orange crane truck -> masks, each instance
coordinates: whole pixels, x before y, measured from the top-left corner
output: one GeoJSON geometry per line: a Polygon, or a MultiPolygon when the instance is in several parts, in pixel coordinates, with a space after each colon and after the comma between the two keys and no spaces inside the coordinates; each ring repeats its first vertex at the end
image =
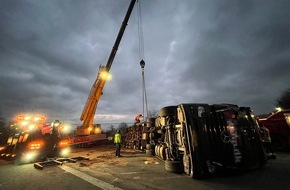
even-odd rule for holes
{"type": "Polygon", "coordinates": [[[94,120],[95,113],[97,106],[100,99],[106,82],[110,76],[109,72],[121,40],[127,24],[132,11],[135,4],[136,0],[131,0],[131,1],[124,19],[111,52],[108,60],[106,66],[100,65],[97,77],[92,87],[85,105],[82,113],[80,119],[83,122],[81,126],[78,126],[74,133],[74,137],[72,138],[70,143],[73,145],[82,145],[80,146],[94,144],[98,142],[106,139],[106,135],[101,133],[101,128],[100,124],[93,124],[94,120]]]}

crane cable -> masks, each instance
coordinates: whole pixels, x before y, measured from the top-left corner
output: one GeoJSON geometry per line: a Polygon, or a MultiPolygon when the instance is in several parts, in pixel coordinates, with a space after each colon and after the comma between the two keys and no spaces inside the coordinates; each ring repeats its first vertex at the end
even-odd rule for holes
{"type": "Polygon", "coordinates": [[[139,55],[141,61],[143,59],[145,62],[144,46],[143,32],[142,21],[142,19],[141,4],[140,0],[138,0],[137,3],[137,10],[138,26],[138,31],[139,47],[139,55]]]}
{"type": "Polygon", "coordinates": [[[143,122],[146,117],[148,117],[147,97],[146,90],[145,80],[144,73],[145,61],[144,44],[143,34],[142,21],[141,4],[140,0],[138,0],[137,3],[138,3],[137,8],[138,27],[138,31],[139,47],[139,56],[141,61],[140,62],[141,67],[142,71],[142,99],[143,117],[143,122]],[[146,112],[146,116],[145,114],[146,112]]]}

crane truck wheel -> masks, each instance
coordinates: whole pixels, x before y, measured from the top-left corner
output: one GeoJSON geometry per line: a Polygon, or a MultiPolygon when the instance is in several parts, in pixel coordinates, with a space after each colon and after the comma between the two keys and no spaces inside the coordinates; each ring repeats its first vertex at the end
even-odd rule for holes
{"type": "Polygon", "coordinates": [[[160,113],[158,114],[162,117],[169,116],[175,116],[176,114],[176,106],[166,106],[168,107],[164,107],[160,109],[160,113]]]}

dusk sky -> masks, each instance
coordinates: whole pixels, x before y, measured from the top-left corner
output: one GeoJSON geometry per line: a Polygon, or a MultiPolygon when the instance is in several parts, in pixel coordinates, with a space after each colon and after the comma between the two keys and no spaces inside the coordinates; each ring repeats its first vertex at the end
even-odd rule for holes
{"type": "MultiPolygon", "coordinates": [[[[273,111],[277,99],[283,91],[290,87],[290,0],[284,0],[168,0],[140,0],[142,13],[142,23],[144,44],[145,76],[148,106],[148,110],[158,110],[163,107],[183,103],[228,103],[251,107],[257,115],[273,111]]],[[[75,124],[82,123],[79,119],[100,65],[105,65],[107,61],[128,7],[131,0],[0,0],[0,116],[9,119],[19,113],[40,113],[46,115],[49,121],[56,119],[75,124]]],[[[137,5],[136,3],[111,69],[112,79],[106,83],[95,117],[95,122],[104,124],[125,122],[132,123],[136,114],[142,113],[142,84],[139,49],[137,5]]]]}

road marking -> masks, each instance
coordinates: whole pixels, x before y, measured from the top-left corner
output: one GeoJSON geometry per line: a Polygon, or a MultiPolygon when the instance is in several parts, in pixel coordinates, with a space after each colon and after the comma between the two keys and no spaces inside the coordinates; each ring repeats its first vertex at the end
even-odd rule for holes
{"type": "Polygon", "coordinates": [[[79,171],[67,166],[63,165],[59,167],[60,168],[80,178],[100,188],[106,190],[124,190],[108,183],[91,176],[79,171]]]}

